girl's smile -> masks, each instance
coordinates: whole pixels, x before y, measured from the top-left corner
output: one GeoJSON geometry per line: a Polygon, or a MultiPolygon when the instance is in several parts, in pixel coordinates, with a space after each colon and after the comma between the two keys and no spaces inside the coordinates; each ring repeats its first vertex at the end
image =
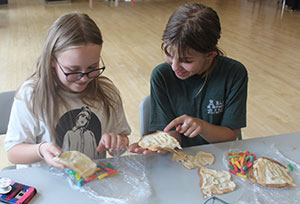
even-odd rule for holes
{"type": "Polygon", "coordinates": [[[188,71],[183,71],[179,72],[178,71],[174,73],[178,76],[183,76],[188,73],[186,72],[188,71]]]}

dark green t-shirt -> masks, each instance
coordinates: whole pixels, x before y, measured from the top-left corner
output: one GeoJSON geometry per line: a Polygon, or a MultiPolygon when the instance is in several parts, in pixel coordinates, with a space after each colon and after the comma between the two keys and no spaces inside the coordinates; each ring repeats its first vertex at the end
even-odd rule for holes
{"type": "MultiPolygon", "coordinates": [[[[246,126],[246,111],[247,89],[248,78],[246,68],[239,62],[227,57],[218,56],[216,65],[206,78],[201,75],[195,75],[184,80],[177,78],[170,65],[166,63],[158,65],[153,71],[151,77],[151,97],[150,128],[151,131],[163,130],[172,120],[184,114],[201,119],[215,125],[227,127],[231,129],[239,129],[246,126]]],[[[183,147],[205,144],[209,143],[199,135],[194,138],[189,138],[182,135],[181,138],[183,147]]]]}

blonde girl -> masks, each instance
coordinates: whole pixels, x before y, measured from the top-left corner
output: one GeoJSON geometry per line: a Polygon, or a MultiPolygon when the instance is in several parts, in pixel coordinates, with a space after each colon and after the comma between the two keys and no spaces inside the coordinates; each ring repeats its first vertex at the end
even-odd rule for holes
{"type": "Polygon", "coordinates": [[[8,153],[9,160],[13,163],[28,166],[34,166],[46,162],[49,166],[64,167],[53,161],[53,157],[61,153],[63,146],[70,148],[63,151],[85,149],[90,158],[96,159],[105,157],[105,150],[114,151],[123,149],[128,146],[128,136],[131,131],[126,119],[118,90],[108,78],[101,75],[106,68],[101,55],[103,41],[100,30],[92,19],[88,15],[72,12],[59,17],[50,28],[41,54],[37,63],[35,72],[22,85],[17,92],[13,105],[5,143],[5,147],[8,153]],[[73,137],[69,133],[79,121],[88,125],[82,124],[81,127],[73,137]],[[63,145],[65,136],[68,135],[68,142],[76,145],[63,145]],[[80,114],[83,109],[90,111],[88,119],[86,114],[80,114]]]}

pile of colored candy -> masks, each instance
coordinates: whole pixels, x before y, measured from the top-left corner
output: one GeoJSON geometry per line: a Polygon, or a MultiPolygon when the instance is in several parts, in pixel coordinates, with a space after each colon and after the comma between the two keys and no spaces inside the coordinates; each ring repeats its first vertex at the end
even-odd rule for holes
{"type": "Polygon", "coordinates": [[[229,172],[234,173],[232,174],[240,176],[244,178],[248,177],[246,175],[246,170],[252,166],[254,161],[256,158],[257,157],[253,154],[251,154],[247,151],[242,152],[230,151],[232,152],[228,153],[229,159],[229,163],[228,168],[229,166],[229,172]]]}
{"type": "Polygon", "coordinates": [[[102,179],[109,176],[113,176],[117,174],[118,172],[119,171],[115,170],[113,166],[109,163],[105,164],[101,162],[97,162],[97,167],[95,171],[92,175],[85,179],[80,176],[77,172],[72,170],[68,168],[65,169],[65,172],[69,174],[71,176],[76,179],[77,183],[78,186],[81,187],[85,184],[98,178],[98,179],[102,179]]]}

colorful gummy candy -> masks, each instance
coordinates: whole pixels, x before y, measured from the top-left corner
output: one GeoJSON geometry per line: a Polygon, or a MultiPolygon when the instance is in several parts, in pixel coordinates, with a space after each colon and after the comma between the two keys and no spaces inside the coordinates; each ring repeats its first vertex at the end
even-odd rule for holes
{"type": "Polygon", "coordinates": [[[229,166],[228,164],[229,172],[230,172],[235,175],[237,175],[241,177],[246,178],[246,171],[252,166],[254,161],[256,158],[257,157],[253,154],[251,154],[247,151],[240,152],[234,151],[230,151],[232,152],[228,153],[229,161],[229,166]]]}
{"type": "Polygon", "coordinates": [[[294,167],[290,164],[287,165],[291,172],[292,171],[294,170],[294,167]]]}
{"type": "Polygon", "coordinates": [[[81,177],[78,173],[68,168],[65,169],[65,172],[69,174],[71,176],[76,179],[77,183],[78,186],[81,187],[85,184],[98,178],[98,179],[102,179],[108,176],[113,176],[117,174],[118,172],[119,171],[115,170],[113,166],[109,163],[106,164],[106,165],[102,162],[98,162],[97,165],[97,167],[95,171],[92,175],[85,179],[81,177]],[[103,173],[99,175],[100,172],[104,172],[103,173]]]}

